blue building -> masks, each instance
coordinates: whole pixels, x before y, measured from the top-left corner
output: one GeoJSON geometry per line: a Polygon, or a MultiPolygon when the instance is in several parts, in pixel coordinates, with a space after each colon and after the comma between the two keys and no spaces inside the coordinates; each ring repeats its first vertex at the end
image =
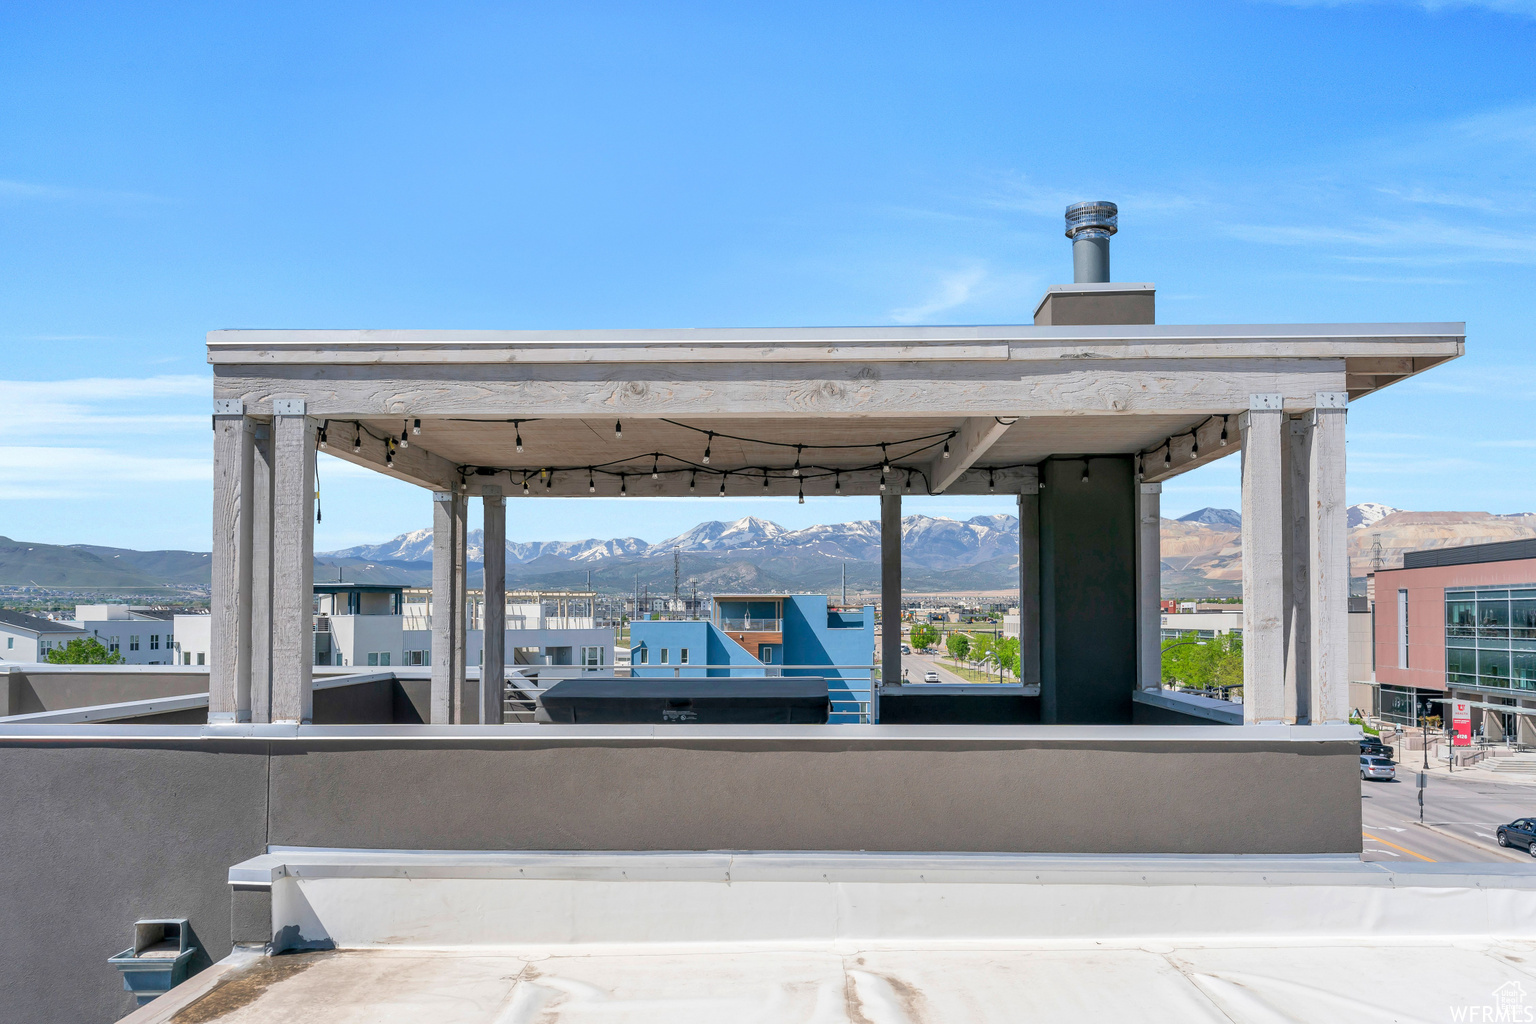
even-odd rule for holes
{"type": "Polygon", "coordinates": [[[631,675],[638,677],[683,677],[792,675],[824,677],[833,693],[834,720],[854,721],[863,702],[867,707],[874,654],[874,606],[853,611],[830,609],[826,595],[719,595],[713,599],[710,620],[636,621],[631,622],[631,675]]]}

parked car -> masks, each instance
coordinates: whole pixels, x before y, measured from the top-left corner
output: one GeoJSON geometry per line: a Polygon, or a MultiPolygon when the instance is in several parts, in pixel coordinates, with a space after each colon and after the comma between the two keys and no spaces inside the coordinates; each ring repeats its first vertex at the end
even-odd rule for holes
{"type": "Polygon", "coordinates": [[[1376,736],[1364,736],[1360,742],[1360,754],[1393,759],[1394,753],[1394,748],[1381,742],[1376,736]]]}
{"type": "Polygon", "coordinates": [[[1391,759],[1366,755],[1360,755],[1360,762],[1361,780],[1373,779],[1390,781],[1395,779],[1395,767],[1391,759]]]}
{"type": "Polygon", "coordinates": [[[1497,826],[1497,843],[1504,847],[1524,847],[1536,859],[1536,819],[1526,818],[1516,820],[1508,824],[1497,826]]]}
{"type": "Polygon", "coordinates": [[[929,683],[937,683],[941,681],[939,675],[935,670],[930,670],[925,673],[924,682],[929,683]]]}
{"type": "Polygon", "coordinates": [[[902,644],[901,649],[901,654],[912,654],[911,649],[909,645],[902,644]]]}

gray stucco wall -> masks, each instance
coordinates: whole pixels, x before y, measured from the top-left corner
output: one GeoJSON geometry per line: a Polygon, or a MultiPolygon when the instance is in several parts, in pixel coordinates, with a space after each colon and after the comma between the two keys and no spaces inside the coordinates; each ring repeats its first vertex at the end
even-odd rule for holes
{"type": "Polygon", "coordinates": [[[146,668],[135,666],[91,668],[70,665],[53,671],[12,666],[0,678],[6,684],[5,703],[0,708],[0,716],[16,715],[208,692],[208,669],[181,670],[169,667],[146,668]]]}
{"type": "Polygon", "coordinates": [[[275,844],[378,848],[638,850],[783,849],[832,850],[1238,853],[1357,852],[1360,826],[1355,742],[1159,740],[1112,741],[839,739],[631,740],[361,738],[356,740],[130,740],[42,743],[1,735],[0,888],[8,896],[1,918],[0,1020],[78,1022],[116,1019],[133,1005],[105,960],[128,944],[131,921],[146,916],[189,916],[201,947],[215,960],[228,951],[231,905],[226,868],[275,844]]]}

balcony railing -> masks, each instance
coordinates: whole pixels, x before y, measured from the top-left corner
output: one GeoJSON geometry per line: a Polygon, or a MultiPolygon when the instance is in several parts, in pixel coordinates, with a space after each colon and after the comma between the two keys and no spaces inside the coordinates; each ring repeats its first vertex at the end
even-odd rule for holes
{"type": "MultiPolygon", "coordinates": [[[[599,673],[620,677],[654,679],[659,678],[722,679],[726,676],[704,676],[701,670],[730,670],[750,677],[758,677],[760,670],[753,666],[692,664],[672,666],[655,665],[586,667],[580,666],[517,666],[517,678],[510,678],[505,689],[504,716],[506,722],[533,722],[538,694],[564,679],[599,673]]],[[[774,676],[782,674],[781,669],[802,670],[808,673],[837,673],[841,678],[827,677],[831,707],[828,724],[868,724],[870,720],[871,687],[879,679],[878,668],[873,665],[777,665],[766,667],[764,674],[774,676]]]]}
{"type": "Polygon", "coordinates": [[[716,624],[724,631],[729,632],[782,632],[782,619],[776,618],[750,617],[735,618],[721,617],[716,624]]]}

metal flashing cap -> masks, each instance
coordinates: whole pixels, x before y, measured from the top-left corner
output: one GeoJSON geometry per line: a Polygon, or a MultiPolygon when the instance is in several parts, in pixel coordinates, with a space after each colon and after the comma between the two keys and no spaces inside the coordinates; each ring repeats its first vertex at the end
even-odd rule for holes
{"type": "Polygon", "coordinates": [[[1068,205],[1065,215],[1066,220],[1065,235],[1074,240],[1080,238],[1107,238],[1117,232],[1117,207],[1115,203],[1106,201],[1087,201],[1068,205]]]}

